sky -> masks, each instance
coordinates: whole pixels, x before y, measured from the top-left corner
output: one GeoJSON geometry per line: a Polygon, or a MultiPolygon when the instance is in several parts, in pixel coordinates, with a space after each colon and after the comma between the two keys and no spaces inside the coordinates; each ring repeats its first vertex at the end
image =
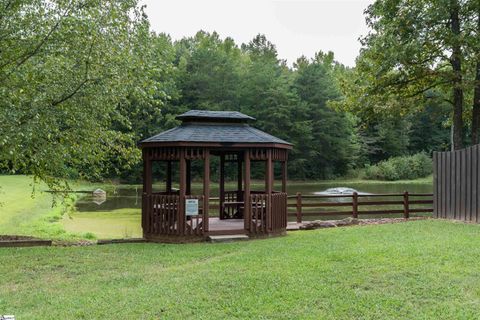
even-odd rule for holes
{"type": "Polygon", "coordinates": [[[325,52],[334,51],[336,60],[348,66],[353,66],[360,49],[359,37],[367,33],[363,11],[373,0],[367,0],[287,0],[142,0],[141,3],[146,5],[146,12],[149,17],[151,28],[155,31],[169,34],[175,40],[194,35],[197,31],[202,30],[210,32],[216,31],[222,38],[229,37],[233,38],[237,44],[247,43],[259,33],[265,34],[268,40],[275,44],[280,59],[286,59],[290,66],[301,54],[312,58],[315,53],[321,50],[325,52]]]}

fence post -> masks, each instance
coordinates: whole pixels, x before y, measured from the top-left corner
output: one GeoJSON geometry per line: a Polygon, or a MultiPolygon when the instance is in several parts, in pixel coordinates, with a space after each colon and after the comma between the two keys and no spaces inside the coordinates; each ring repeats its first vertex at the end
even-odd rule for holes
{"type": "Polygon", "coordinates": [[[357,192],[353,192],[352,203],[352,212],[353,218],[358,218],[358,194],[357,192]]]}
{"type": "Polygon", "coordinates": [[[296,195],[296,219],[297,223],[302,223],[302,203],[301,192],[297,192],[296,195]]]}
{"type": "Polygon", "coordinates": [[[404,218],[407,219],[409,218],[409,195],[408,191],[405,191],[403,196],[404,212],[404,218]]]}

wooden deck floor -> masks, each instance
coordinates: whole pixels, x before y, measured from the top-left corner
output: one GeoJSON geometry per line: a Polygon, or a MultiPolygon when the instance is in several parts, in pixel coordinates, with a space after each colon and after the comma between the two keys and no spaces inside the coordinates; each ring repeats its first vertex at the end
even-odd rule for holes
{"type": "Polygon", "coordinates": [[[244,230],[244,220],[242,219],[230,219],[220,220],[219,218],[213,217],[215,218],[209,218],[209,231],[223,231],[240,230],[244,230]]]}

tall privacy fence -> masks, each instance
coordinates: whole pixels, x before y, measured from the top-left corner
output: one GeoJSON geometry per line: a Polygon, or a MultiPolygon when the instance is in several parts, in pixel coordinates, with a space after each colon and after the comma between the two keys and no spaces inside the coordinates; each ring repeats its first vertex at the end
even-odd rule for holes
{"type": "Polygon", "coordinates": [[[435,152],[433,156],[434,172],[434,209],[433,216],[438,218],[453,219],[476,222],[480,222],[480,170],[479,166],[480,154],[480,145],[476,145],[465,149],[449,152],[435,152]]]}

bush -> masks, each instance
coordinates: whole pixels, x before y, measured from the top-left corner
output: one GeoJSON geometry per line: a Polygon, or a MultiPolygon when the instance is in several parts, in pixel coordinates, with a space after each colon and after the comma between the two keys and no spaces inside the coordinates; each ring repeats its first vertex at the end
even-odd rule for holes
{"type": "Polygon", "coordinates": [[[425,177],[431,174],[433,169],[432,164],[432,159],[427,154],[422,152],[411,156],[393,157],[387,160],[380,162],[375,165],[365,167],[365,179],[374,180],[386,180],[391,181],[405,179],[415,179],[425,177]]]}

